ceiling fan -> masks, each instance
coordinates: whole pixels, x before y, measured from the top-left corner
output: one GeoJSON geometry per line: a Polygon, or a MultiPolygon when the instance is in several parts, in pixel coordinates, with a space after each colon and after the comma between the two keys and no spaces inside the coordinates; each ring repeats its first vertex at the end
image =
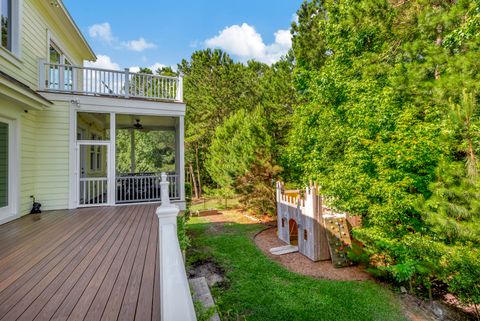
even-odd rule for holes
{"type": "Polygon", "coordinates": [[[142,130],[144,129],[142,124],[140,123],[140,119],[136,119],[135,121],[137,122],[133,125],[134,129],[142,130]]]}

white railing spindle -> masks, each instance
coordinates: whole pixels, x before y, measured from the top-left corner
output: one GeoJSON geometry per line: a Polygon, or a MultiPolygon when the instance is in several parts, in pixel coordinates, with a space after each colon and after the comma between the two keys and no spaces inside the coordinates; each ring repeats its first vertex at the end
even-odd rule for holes
{"type": "Polygon", "coordinates": [[[39,90],[43,91],[108,96],[123,97],[127,98],[132,97],[150,99],[167,100],[180,102],[183,101],[183,81],[181,77],[175,77],[137,73],[133,73],[126,69],[124,71],[103,69],[88,67],[49,63],[40,59],[38,68],[39,74],[39,90]]]}

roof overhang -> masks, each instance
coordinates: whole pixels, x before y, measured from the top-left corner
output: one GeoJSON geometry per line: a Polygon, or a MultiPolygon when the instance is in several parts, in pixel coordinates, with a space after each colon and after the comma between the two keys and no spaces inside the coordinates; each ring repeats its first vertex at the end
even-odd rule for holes
{"type": "Polygon", "coordinates": [[[81,51],[84,60],[96,61],[97,57],[84,36],[78,27],[64,4],[62,0],[53,0],[51,1],[41,1],[41,3],[51,14],[52,12],[53,17],[57,18],[60,26],[65,26],[70,29],[66,32],[70,31],[73,36],[72,42],[77,46],[77,50],[81,51]]]}
{"type": "Polygon", "coordinates": [[[29,110],[33,109],[42,110],[48,107],[53,104],[53,103],[36,92],[26,85],[0,71],[0,96],[21,105],[25,110],[29,110]]]}

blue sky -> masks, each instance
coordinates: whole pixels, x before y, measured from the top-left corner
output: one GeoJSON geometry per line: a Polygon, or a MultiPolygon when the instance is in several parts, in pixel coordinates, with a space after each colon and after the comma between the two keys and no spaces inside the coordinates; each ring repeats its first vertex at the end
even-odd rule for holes
{"type": "Polygon", "coordinates": [[[142,66],[176,65],[183,58],[189,58],[193,51],[209,47],[222,48],[239,61],[245,61],[252,58],[269,63],[274,62],[290,48],[291,42],[288,30],[297,10],[301,6],[302,0],[255,0],[233,1],[207,0],[201,1],[185,0],[181,1],[147,0],[128,1],[120,0],[85,1],[71,0],[63,1],[99,58],[97,66],[111,68],[120,68],[142,66]]]}

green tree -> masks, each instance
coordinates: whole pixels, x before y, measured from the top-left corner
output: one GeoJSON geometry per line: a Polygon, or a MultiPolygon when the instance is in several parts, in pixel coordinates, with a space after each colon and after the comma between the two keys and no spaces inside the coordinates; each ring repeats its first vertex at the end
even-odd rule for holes
{"type": "Polygon", "coordinates": [[[474,245],[478,245],[477,184],[472,178],[477,176],[478,132],[477,90],[480,67],[477,61],[479,39],[477,26],[479,3],[471,0],[449,1],[392,1],[382,0],[306,2],[299,11],[299,22],[293,26],[293,51],[298,62],[295,68],[295,82],[301,104],[295,108],[286,167],[290,178],[300,185],[315,179],[322,187],[323,193],[330,197],[334,206],[363,216],[363,226],[354,233],[365,245],[365,250],[379,269],[400,282],[410,281],[429,289],[436,280],[446,282],[455,293],[469,293],[470,302],[478,302],[478,296],[465,287],[476,276],[473,263],[462,267],[463,276],[456,275],[453,254],[461,249],[470,255],[475,255],[474,245]],[[449,283],[452,278],[459,278],[454,285],[449,283]]]}

